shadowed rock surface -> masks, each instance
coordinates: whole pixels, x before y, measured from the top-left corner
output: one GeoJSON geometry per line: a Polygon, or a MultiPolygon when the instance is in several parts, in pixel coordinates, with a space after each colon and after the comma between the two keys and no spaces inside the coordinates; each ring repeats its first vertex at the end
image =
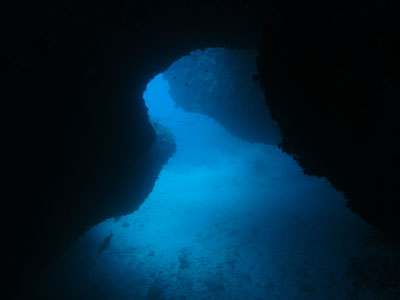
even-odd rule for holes
{"type": "Polygon", "coordinates": [[[399,82],[396,76],[400,66],[395,44],[399,37],[389,3],[382,1],[346,4],[334,0],[322,3],[297,3],[287,7],[282,5],[279,9],[279,17],[265,27],[258,63],[260,81],[273,119],[277,120],[283,137],[282,148],[296,159],[307,174],[327,178],[335,187],[343,192],[349,201],[348,206],[368,222],[398,237],[400,225],[397,211],[393,209],[398,198],[398,190],[395,186],[398,179],[398,173],[394,171],[394,118],[393,101],[398,93],[399,82]]]}
{"type": "Polygon", "coordinates": [[[278,145],[280,141],[279,131],[276,123],[270,119],[268,108],[265,104],[265,99],[258,83],[253,80],[253,76],[258,72],[256,63],[257,51],[253,50],[237,50],[218,48],[212,48],[203,50],[193,51],[189,56],[185,56],[172,64],[164,74],[170,85],[170,93],[177,105],[186,111],[205,114],[212,117],[230,132],[244,140],[252,142],[261,142],[272,145],[278,145]]]}

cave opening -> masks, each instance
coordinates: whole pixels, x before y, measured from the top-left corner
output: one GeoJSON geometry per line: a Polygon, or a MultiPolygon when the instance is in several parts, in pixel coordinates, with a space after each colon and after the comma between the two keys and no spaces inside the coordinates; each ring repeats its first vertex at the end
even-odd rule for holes
{"type": "Polygon", "coordinates": [[[151,193],[139,209],[130,215],[109,219],[93,227],[48,268],[46,275],[45,293],[58,299],[191,299],[346,299],[352,288],[346,275],[349,258],[359,253],[361,239],[369,229],[360,219],[345,208],[346,200],[326,180],[306,176],[293,159],[278,148],[279,136],[276,125],[268,116],[266,107],[250,103],[248,96],[262,98],[261,90],[247,87],[246,81],[258,86],[253,79],[256,53],[246,50],[206,49],[192,52],[148,83],[144,96],[150,120],[159,139],[163,139],[165,144],[176,143],[176,151],[163,168],[151,193]],[[208,104],[201,103],[202,99],[208,99],[208,104]]]}

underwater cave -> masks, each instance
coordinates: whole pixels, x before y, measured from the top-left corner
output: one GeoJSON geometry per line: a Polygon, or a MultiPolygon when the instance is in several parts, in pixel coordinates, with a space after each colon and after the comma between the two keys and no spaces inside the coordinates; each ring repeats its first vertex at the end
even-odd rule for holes
{"type": "Polygon", "coordinates": [[[38,5],[28,1],[4,3],[1,11],[3,23],[2,94],[3,211],[2,242],[3,299],[28,300],[79,299],[192,300],[284,300],[301,299],[400,300],[400,221],[398,207],[397,133],[398,121],[396,105],[399,98],[398,17],[390,1],[290,1],[231,0],[119,1],[69,0],[65,1],[46,1],[38,5]]]}
{"type": "Polygon", "coordinates": [[[131,214],[105,220],[89,230],[49,265],[39,281],[37,294],[40,299],[84,299],[191,300],[222,299],[226,300],[297,299],[353,299],[368,282],[368,270],[359,270],[357,263],[349,271],[349,262],[363,250],[365,238],[371,230],[359,217],[348,210],[343,194],[334,189],[327,180],[305,175],[294,159],[280,150],[280,136],[277,124],[271,119],[260,88],[255,80],[257,51],[208,48],[194,51],[176,61],[164,72],[154,77],[148,84],[143,96],[151,123],[157,135],[156,153],[173,153],[159,175],[152,191],[143,204],[131,214]]]}

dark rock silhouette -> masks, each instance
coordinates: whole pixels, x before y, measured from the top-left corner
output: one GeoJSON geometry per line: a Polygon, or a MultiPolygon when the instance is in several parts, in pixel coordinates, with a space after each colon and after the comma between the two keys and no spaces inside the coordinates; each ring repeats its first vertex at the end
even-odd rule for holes
{"type": "Polygon", "coordinates": [[[394,171],[393,131],[395,119],[389,112],[398,91],[399,81],[395,78],[400,66],[398,57],[395,53],[395,42],[398,37],[398,32],[394,24],[395,19],[389,4],[384,1],[342,3],[342,1],[329,1],[321,3],[314,2],[277,6],[278,16],[265,27],[258,64],[259,73],[257,77],[260,81],[265,93],[266,102],[270,108],[272,118],[278,121],[283,138],[282,149],[296,159],[306,174],[327,178],[338,190],[343,191],[349,201],[348,206],[368,222],[398,237],[400,225],[397,211],[393,209],[398,197],[398,189],[394,187],[399,174],[394,171]]]}

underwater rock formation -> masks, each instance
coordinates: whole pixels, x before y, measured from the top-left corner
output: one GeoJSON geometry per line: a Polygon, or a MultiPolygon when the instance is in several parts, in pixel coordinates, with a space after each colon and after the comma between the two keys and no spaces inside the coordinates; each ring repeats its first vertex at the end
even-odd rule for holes
{"type": "Polygon", "coordinates": [[[265,94],[266,102],[270,109],[272,118],[277,121],[283,138],[282,149],[294,157],[307,174],[327,178],[338,190],[343,191],[349,201],[348,206],[371,224],[385,230],[395,236],[400,237],[400,219],[397,212],[394,208],[398,193],[394,183],[398,181],[398,172],[394,171],[393,131],[395,118],[388,115],[399,86],[395,78],[400,66],[394,44],[398,33],[393,25],[394,19],[389,15],[391,8],[383,2],[377,1],[350,4],[339,1],[328,2],[294,3],[290,6],[278,5],[275,19],[266,24],[258,61],[258,77],[265,94]]]}
{"type": "Polygon", "coordinates": [[[270,119],[268,108],[265,104],[265,100],[259,85],[253,78],[257,71],[256,60],[258,51],[252,50],[236,50],[220,48],[209,48],[209,49],[193,51],[189,56],[185,56],[174,62],[164,74],[164,78],[168,80],[170,87],[170,93],[178,107],[182,107],[185,111],[205,114],[213,118],[232,134],[237,136],[244,140],[252,142],[261,142],[272,145],[277,145],[280,141],[279,131],[276,123],[270,119]]]}
{"type": "Polygon", "coordinates": [[[317,20],[308,7],[289,6],[272,8],[260,1],[159,1],[114,1],[107,4],[92,0],[74,1],[47,1],[36,7],[31,2],[5,5],[0,12],[6,28],[3,37],[4,62],[2,76],[2,97],[5,109],[3,142],[5,163],[3,169],[6,179],[3,194],[5,221],[2,243],[5,261],[4,272],[8,274],[7,288],[14,291],[17,284],[23,285],[53,257],[87,229],[106,218],[131,213],[143,202],[152,188],[163,163],[167,158],[153,157],[151,150],[156,139],[154,130],[149,122],[142,94],[151,78],[165,70],[172,62],[196,49],[211,47],[256,47],[263,25],[266,24],[259,64],[260,77],[273,118],[278,121],[284,138],[283,149],[296,156],[307,173],[326,177],[350,199],[350,206],[367,220],[389,231],[400,228],[396,212],[392,208],[392,200],[382,195],[383,170],[377,157],[382,157],[382,133],[386,129],[383,119],[383,102],[395,85],[388,69],[388,62],[395,68],[390,42],[395,36],[392,31],[369,22],[387,8],[376,5],[376,11],[356,9],[347,14],[321,13],[317,20]],[[353,24],[345,18],[359,16],[353,24]]]}
{"type": "Polygon", "coordinates": [[[160,164],[164,164],[176,151],[176,146],[174,138],[172,133],[164,126],[156,120],[150,117],[150,121],[156,133],[156,139],[154,143],[151,151],[153,160],[155,161],[159,161],[160,164]]]}
{"type": "Polygon", "coordinates": [[[2,38],[5,52],[2,76],[2,97],[7,112],[4,120],[6,163],[3,170],[7,177],[2,199],[6,202],[7,210],[3,247],[5,261],[4,270],[8,275],[7,287],[15,293],[16,285],[26,285],[38,270],[42,269],[50,259],[90,227],[107,218],[130,213],[139,207],[152,189],[157,176],[169,154],[154,157],[155,132],[149,121],[142,95],[149,80],[166,69],[173,61],[195,49],[213,46],[243,47],[255,44],[259,22],[250,10],[242,10],[240,3],[220,1],[203,1],[200,5],[181,0],[173,3],[162,1],[116,1],[109,3],[87,0],[83,1],[46,1],[39,6],[26,2],[5,4],[0,12],[7,27],[2,38]]]}

